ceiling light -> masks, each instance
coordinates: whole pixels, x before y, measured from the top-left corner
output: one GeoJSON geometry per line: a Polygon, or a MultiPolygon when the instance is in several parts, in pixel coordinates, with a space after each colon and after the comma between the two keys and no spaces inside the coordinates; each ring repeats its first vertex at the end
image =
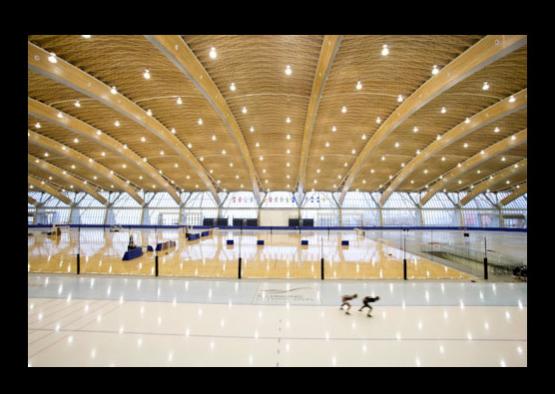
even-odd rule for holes
{"type": "Polygon", "coordinates": [[[519,167],[518,163],[514,165],[514,168],[518,168],[519,167]]]}
{"type": "Polygon", "coordinates": [[[181,97],[177,97],[176,102],[177,105],[182,105],[183,102],[181,97]]]}
{"type": "Polygon", "coordinates": [[[419,150],[421,149],[417,149],[416,151],[416,155],[419,155],[421,151],[419,150]]]}
{"type": "Polygon", "coordinates": [[[122,164],[122,168],[125,168],[123,169],[127,168],[127,165],[126,164],[122,164]]]}
{"type": "Polygon", "coordinates": [[[145,156],[143,159],[143,162],[147,162],[148,160],[145,156]]]}
{"type": "Polygon", "coordinates": [[[356,149],[352,149],[351,153],[354,155],[356,154],[356,149]]]}
{"type": "Polygon", "coordinates": [[[477,170],[477,174],[480,174],[481,172],[481,170],[477,170]]]}
{"type": "Polygon", "coordinates": [[[458,169],[459,168],[463,165],[459,162],[458,164],[457,164],[458,169]]]}
{"type": "Polygon", "coordinates": [[[148,109],[146,112],[148,116],[152,116],[152,112],[151,109],[148,109]]]}
{"type": "Polygon", "coordinates": [[[292,74],[292,70],[290,65],[286,65],[285,70],[286,71],[284,71],[287,76],[290,76],[292,74]]]}
{"type": "Polygon", "coordinates": [[[438,134],[436,137],[436,140],[440,140],[441,139],[441,135],[438,134]]]}
{"type": "Polygon", "coordinates": [[[361,138],[363,139],[361,140],[366,140],[367,137],[366,134],[362,134],[361,138]]]}
{"type": "Polygon", "coordinates": [[[510,180],[506,180],[506,184],[510,184],[510,180]]]}
{"type": "Polygon", "coordinates": [[[56,64],[57,62],[56,54],[53,52],[52,51],[48,57],[48,61],[51,63],[56,64]]]}
{"type": "Polygon", "coordinates": [[[79,139],[78,138],[74,138],[73,142],[76,144],[79,143],[79,139]]]}
{"type": "Polygon", "coordinates": [[[143,73],[143,75],[144,79],[149,80],[151,78],[150,71],[147,69],[145,69],[143,73]]]}
{"type": "Polygon", "coordinates": [[[189,149],[192,149],[192,144],[190,143],[188,143],[187,146],[189,149]]]}
{"type": "Polygon", "coordinates": [[[172,134],[174,134],[175,136],[176,132],[176,129],[175,128],[171,128],[171,130],[170,130],[172,134]]]}
{"type": "Polygon", "coordinates": [[[332,132],[336,132],[337,130],[336,126],[334,126],[336,125],[332,126],[331,130],[332,132]]]}
{"type": "Polygon", "coordinates": [[[361,90],[363,86],[362,85],[361,81],[358,81],[356,84],[356,90],[361,90]]]}
{"type": "Polygon", "coordinates": [[[327,147],[327,149],[330,145],[331,144],[327,141],[326,143],[325,141],[325,147],[327,147]]]}
{"type": "Polygon", "coordinates": [[[124,144],[123,147],[125,149],[129,148],[128,147],[127,144],[124,144]]]}
{"type": "Polygon", "coordinates": [[[381,124],[382,120],[380,116],[377,116],[376,121],[377,124],[381,124]]]}
{"type": "Polygon", "coordinates": [[[291,118],[290,117],[286,117],[286,123],[291,123],[291,118]]]}
{"type": "Polygon", "coordinates": [[[414,184],[414,180],[411,180],[410,183],[413,184],[414,184]]]}
{"type": "Polygon", "coordinates": [[[237,175],[239,174],[235,175],[235,179],[239,179],[239,175],[237,175]]]}
{"type": "Polygon", "coordinates": [[[48,151],[47,153],[46,151],[44,154],[45,157],[48,157],[49,155],[48,151]]]}
{"type": "Polygon", "coordinates": [[[146,139],[143,135],[140,139],[140,141],[144,143],[145,141],[146,143],[146,139]]]}
{"type": "Polygon", "coordinates": [[[216,135],[213,134],[211,137],[212,142],[213,141],[216,141],[217,139],[216,135]]]}
{"type": "Polygon", "coordinates": [[[287,140],[290,140],[291,139],[291,135],[289,134],[287,134],[286,137],[287,140]]]}
{"type": "Polygon", "coordinates": [[[263,169],[262,172],[265,173],[266,173],[266,169],[263,169]]]}
{"type": "Polygon", "coordinates": [[[516,98],[512,95],[511,95],[508,101],[511,103],[515,102],[516,100],[516,98]]]}
{"type": "Polygon", "coordinates": [[[320,157],[321,162],[322,160],[323,162],[325,158],[322,154],[320,157]]]}
{"type": "Polygon", "coordinates": [[[186,175],[186,179],[189,180],[190,179],[190,175],[186,175]]]}
{"type": "Polygon", "coordinates": [[[440,108],[442,109],[439,111],[443,114],[445,114],[447,111],[446,107],[444,106],[440,108]]]}
{"type": "Polygon", "coordinates": [[[114,86],[112,86],[110,91],[112,95],[113,94],[114,95],[118,93],[117,90],[118,89],[114,86]]]}
{"type": "Polygon", "coordinates": [[[287,162],[286,165],[288,167],[290,167],[290,162],[287,162]]]}
{"type": "Polygon", "coordinates": [[[218,57],[216,49],[213,47],[211,47],[209,53],[209,55],[210,59],[214,60],[218,57]]]}
{"type": "Polygon", "coordinates": [[[442,156],[441,160],[443,163],[446,159],[445,156],[442,156]]]}
{"type": "Polygon", "coordinates": [[[482,90],[486,91],[489,90],[490,86],[488,82],[484,82],[482,88],[482,90]]]}
{"type": "Polygon", "coordinates": [[[197,123],[199,125],[203,125],[203,119],[202,118],[198,118],[197,123]]]}
{"type": "Polygon", "coordinates": [[[400,145],[399,142],[395,142],[394,146],[395,148],[399,148],[400,145]]]}
{"type": "Polygon", "coordinates": [[[244,106],[243,105],[241,112],[244,114],[246,114],[248,111],[246,107],[244,106]]]}
{"type": "Polygon", "coordinates": [[[234,82],[232,82],[229,87],[230,90],[234,92],[235,90],[236,92],[236,86],[234,82]]]}
{"type": "Polygon", "coordinates": [[[233,167],[234,165],[231,161],[229,164],[229,167],[233,167]]]}
{"type": "Polygon", "coordinates": [[[101,130],[97,130],[96,133],[96,135],[100,136],[102,134],[101,130]]]}
{"type": "Polygon", "coordinates": [[[58,118],[62,119],[63,118],[63,114],[60,112],[58,112],[57,115],[58,118]]]}
{"type": "Polygon", "coordinates": [[[469,124],[470,122],[470,118],[466,117],[466,118],[464,122],[465,124],[469,124]]]}
{"type": "Polygon", "coordinates": [[[495,133],[497,133],[501,130],[500,129],[499,127],[495,127],[494,130],[495,133]]]}
{"type": "Polygon", "coordinates": [[[482,155],[486,153],[485,152],[484,150],[480,150],[482,151],[480,152],[482,155]]]}
{"type": "Polygon", "coordinates": [[[36,122],[34,126],[36,129],[40,129],[41,127],[41,126],[40,122],[36,122]]]}
{"type": "Polygon", "coordinates": [[[404,99],[404,96],[402,95],[398,95],[397,100],[400,104],[404,99]]]}
{"type": "Polygon", "coordinates": [[[290,149],[287,149],[286,152],[286,154],[290,154],[291,153],[290,149]]]}
{"type": "Polygon", "coordinates": [[[260,144],[259,142],[256,142],[255,145],[257,148],[261,145],[260,144]]]}
{"type": "Polygon", "coordinates": [[[458,183],[459,185],[462,184],[462,180],[458,180],[458,183]]]}
{"type": "Polygon", "coordinates": [[[361,181],[363,182],[361,183],[366,184],[366,180],[365,179],[361,181]]]}
{"type": "Polygon", "coordinates": [[[386,159],[384,155],[381,156],[381,161],[385,161],[386,159]]]}
{"type": "Polygon", "coordinates": [[[439,72],[439,67],[437,65],[433,65],[432,70],[432,75],[437,75],[439,72]]]}
{"type": "Polygon", "coordinates": [[[424,174],[428,174],[428,170],[426,169],[422,172],[424,172],[424,174]]]}
{"type": "Polygon", "coordinates": [[[252,134],[255,130],[255,129],[252,125],[249,130],[252,134]]]}
{"type": "Polygon", "coordinates": [[[416,126],[413,127],[413,132],[416,133],[419,131],[419,128],[416,126]]]}
{"type": "Polygon", "coordinates": [[[389,48],[387,44],[385,44],[382,46],[381,55],[385,57],[386,56],[388,56],[389,52],[389,48]]]}
{"type": "Polygon", "coordinates": [[[114,123],[114,124],[116,127],[120,127],[120,123],[119,120],[116,120],[114,123]]]}
{"type": "Polygon", "coordinates": [[[224,148],[221,152],[222,155],[226,155],[226,153],[227,153],[225,149],[224,148]]]}
{"type": "Polygon", "coordinates": [[[82,107],[81,106],[80,102],[81,101],[77,100],[74,102],[74,106],[78,108],[82,107]]]}
{"type": "Polygon", "coordinates": [[[72,169],[75,169],[76,167],[73,163],[71,166],[72,169]]]}
{"type": "Polygon", "coordinates": [[[502,162],[505,162],[506,160],[507,159],[503,156],[501,159],[502,162]]]}
{"type": "Polygon", "coordinates": [[[347,107],[346,106],[342,106],[341,111],[342,113],[346,113],[347,111],[347,107]]]}
{"type": "Polygon", "coordinates": [[[160,152],[161,157],[162,156],[166,153],[162,150],[160,152]]]}
{"type": "Polygon", "coordinates": [[[370,172],[372,174],[376,171],[373,169],[371,169],[370,172]]]}
{"type": "Polygon", "coordinates": [[[82,38],[89,39],[93,36],[90,35],[81,35],[82,38]]]}
{"type": "Polygon", "coordinates": [[[320,173],[320,169],[318,169],[315,171],[319,174],[320,173]]]}
{"type": "Polygon", "coordinates": [[[263,159],[263,156],[259,156],[259,160],[262,161],[263,161],[264,157],[263,159]]]}

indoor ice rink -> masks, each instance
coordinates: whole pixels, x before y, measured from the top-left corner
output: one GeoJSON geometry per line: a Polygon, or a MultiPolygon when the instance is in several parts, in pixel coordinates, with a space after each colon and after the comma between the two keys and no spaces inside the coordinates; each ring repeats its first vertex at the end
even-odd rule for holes
{"type": "Polygon", "coordinates": [[[393,35],[355,36],[186,36],[30,35],[28,43],[28,367],[172,367],[527,367],[527,37],[514,35],[458,36],[393,35]]]}

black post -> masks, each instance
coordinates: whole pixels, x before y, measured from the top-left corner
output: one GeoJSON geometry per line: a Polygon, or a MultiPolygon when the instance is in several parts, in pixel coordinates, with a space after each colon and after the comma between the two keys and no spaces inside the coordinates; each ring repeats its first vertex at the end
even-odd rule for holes
{"type": "Polygon", "coordinates": [[[321,280],[324,280],[325,279],[324,270],[324,259],[322,256],[321,261],[321,280]]]}
{"type": "Polygon", "coordinates": [[[407,280],[407,261],[405,257],[403,260],[403,276],[404,280],[407,280]]]}
{"type": "Polygon", "coordinates": [[[484,260],[484,279],[487,280],[488,280],[488,270],[487,251],[487,240],[485,236],[484,238],[485,251],[484,260]]]}
{"type": "Polygon", "coordinates": [[[158,255],[156,255],[155,258],[155,276],[158,277],[159,275],[159,268],[158,259],[158,255]]]}
{"type": "Polygon", "coordinates": [[[403,251],[404,255],[403,262],[403,276],[404,280],[407,280],[407,269],[406,250],[406,237],[403,229],[403,251]]]}
{"type": "Polygon", "coordinates": [[[241,271],[242,259],[240,256],[238,259],[238,279],[241,279],[241,271]]]}
{"type": "Polygon", "coordinates": [[[80,273],[80,253],[77,253],[77,268],[76,266],[77,271],[77,275],[81,274],[80,273]]]}

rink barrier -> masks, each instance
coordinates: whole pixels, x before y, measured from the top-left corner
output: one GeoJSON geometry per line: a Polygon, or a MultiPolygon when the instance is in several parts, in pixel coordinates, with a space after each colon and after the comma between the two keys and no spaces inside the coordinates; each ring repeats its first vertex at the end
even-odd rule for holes
{"type": "MultiPolygon", "coordinates": [[[[482,231],[505,232],[516,232],[527,233],[527,228],[510,228],[488,227],[465,227],[443,226],[330,226],[322,227],[316,226],[312,227],[266,226],[218,226],[219,229],[230,230],[260,230],[309,231],[313,230],[320,231],[328,231],[333,230],[344,231],[357,229],[370,231],[385,230],[437,230],[460,231],[482,231]]],[[[122,230],[127,229],[174,229],[191,228],[200,230],[205,229],[214,229],[214,226],[158,225],[121,225],[122,230]]],[[[70,225],[63,225],[72,228],[109,228],[113,227],[112,225],[80,224],[72,224],[70,225]]],[[[52,224],[30,224],[27,228],[51,228],[52,224]]]]}

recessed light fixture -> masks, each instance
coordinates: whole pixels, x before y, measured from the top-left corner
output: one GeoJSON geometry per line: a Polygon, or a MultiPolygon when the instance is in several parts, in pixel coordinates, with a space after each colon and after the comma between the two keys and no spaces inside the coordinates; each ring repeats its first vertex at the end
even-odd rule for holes
{"type": "Polygon", "coordinates": [[[468,148],[468,143],[464,143],[463,146],[464,148],[468,148]]]}
{"type": "Polygon", "coordinates": [[[486,91],[490,89],[490,86],[488,82],[484,82],[482,86],[482,90],[486,91]]]}
{"type": "Polygon", "coordinates": [[[290,162],[287,162],[286,165],[286,167],[290,167],[290,162]]]}
{"type": "Polygon", "coordinates": [[[231,161],[229,164],[229,167],[233,167],[234,165],[231,161]]]}
{"type": "Polygon", "coordinates": [[[57,115],[58,118],[62,119],[63,118],[63,114],[60,112],[58,112],[57,115]]]}
{"type": "Polygon", "coordinates": [[[182,105],[183,103],[182,99],[181,97],[177,97],[176,102],[177,105],[182,105]]]}
{"type": "Polygon", "coordinates": [[[495,127],[494,130],[495,133],[499,133],[500,132],[500,128],[499,127],[495,127]]]}
{"type": "Polygon", "coordinates": [[[445,156],[442,156],[441,160],[443,163],[446,159],[445,156]]]}
{"type": "Polygon", "coordinates": [[[372,168],[370,171],[371,174],[374,174],[375,172],[376,171],[372,168]]]}
{"type": "Polygon", "coordinates": [[[216,49],[217,48],[211,47],[209,53],[209,55],[210,59],[214,60],[216,59],[218,55],[216,49]]]}
{"type": "Polygon", "coordinates": [[[289,123],[287,124],[291,123],[291,118],[290,117],[286,117],[286,123],[289,123]]]}
{"type": "Polygon", "coordinates": [[[46,151],[44,154],[45,157],[48,157],[49,155],[48,151],[47,153],[46,151]]]}
{"type": "Polygon", "coordinates": [[[465,124],[469,124],[470,122],[470,118],[466,117],[466,118],[464,122],[465,124]]]}
{"type": "Polygon", "coordinates": [[[389,50],[389,46],[386,44],[385,44],[382,46],[381,55],[385,57],[386,56],[388,56],[390,51],[389,50]]]}
{"type": "Polygon", "coordinates": [[[102,131],[100,130],[96,130],[96,135],[100,136],[102,133],[102,131]]]}
{"type": "Polygon", "coordinates": [[[351,153],[354,155],[356,154],[356,149],[352,149],[351,153]]]}
{"type": "Polygon", "coordinates": [[[197,123],[199,125],[203,125],[203,119],[202,118],[198,118],[197,123]]]}
{"type": "Polygon", "coordinates": [[[263,156],[259,156],[259,160],[262,161],[264,160],[263,156]]]}
{"type": "Polygon", "coordinates": [[[55,53],[53,52],[52,51],[48,57],[48,61],[51,63],[56,64],[57,62],[57,58],[55,53]]]}
{"type": "Polygon", "coordinates": [[[503,156],[501,159],[502,162],[505,162],[506,160],[507,159],[503,156]]]}
{"type": "Polygon", "coordinates": [[[386,159],[386,158],[383,154],[381,157],[381,161],[385,161],[386,159]]]}
{"type": "Polygon", "coordinates": [[[443,114],[445,114],[447,111],[446,107],[444,106],[440,108],[442,109],[439,111],[443,114]]]}
{"type": "Polygon", "coordinates": [[[462,167],[462,163],[461,165],[460,161],[457,165],[458,168],[462,167]]]}
{"type": "Polygon", "coordinates": [[[145,141],[146,143],[146,139],[143,135],[140,139],[140,141],[144,143],[145,141]]]}
{"type": "Polygon", "coordinates": [[[516,98],[512,95],[511,95],[508,101],[511,103],[514,103],[516,100],[516,98]]]}
{"type": "Polygon", "coordinates": [[[171,130],[170,130],[172,134],[174,134],[175,136],[176,132],[176,129],[175,128],[171,128],[171,130]]]}
{"type": "Polygon", "coordinates": [[[90,35],[81,35],[82,38],[89,39],[93,36],[90,35]]]}
{"type": "Polygon", "coordinates": [[[325,142],[325,146],[326,148],[330,147],[330,142],[326,141],[328,142],[325,142]]]}
{"type": "Polygon", "coordinates": [[[346,106],[342,106],[341,111],[343,114],[347,112],[347,107],[346,106]]]}
{"type": "Polygon", "coordinates": [[[382,120],[380,116],[377,116],[376,121],[377,124],[381,124],[382,122],[382,120]]]}
{"type": "Polygon", "coordinates": [[[236,90],[236,86],[234,82],[232,82],[229,87],[230,91],[235,92],[236,90]]]}
{"type": "Polygon", "coordinates": [[[325,158],[322,154],[320,157],[321,162],[322,160],[323,162],[325,158]]]}
{"type": "Polygon", "coordinates": [[[244,114],[246,114],[248,111],[246,107],[244,106],[243,105],[241,112],[244,114]]]}
{"type": "Polygon", "coordinates": [[[426,169],[422,172],[424,172],[424,174],[428,174],[428,169],[426,169]]]}
{"type": "Polygon", "coordinates": [[[417,149],[416,151],[416,155],[419,155],[421,153],[420,149],[417,149]]]}
{"type": "Polygon", "coordinates": [[[284,71],[287,76],[290,76],[292,73],[292,69],[290,65],[286,65],[286,66],[284,71]]]}
{"type": "Polygon", "coordinates": [[[143,75],[144,79],[149,80],[151,78],[150,71],[147,69],[145,69],[143,73],[143,75]]]}
{"type": "Polygon", "coordinates": [[[401,103],[404,99],[404,96],[402,95],[398,95],[397,100],[397,102],[401,103]]]}
{"type": "Polygon", "coordinates": [[[335,133],[337,130],[336,126],[334,126],[336,125],[332,126],[331,131],[335,133]]]}
{"type": "Polygon", "coordinates": [[[400,145],[399,142],[395,142],[394,146],[395,148],[399,148],[400,145]]]}
{"type": "Polygon", "coordinates": [[[260,143],[258,142],[256,142],[255,145],[255,147],[258,147],[256,148],[260,147],[260,143]]]}
{"type": "Polygon", "coordinates": [[[442,138],[440,134],[439,133],[436,137],[436,140],[441,140],[441,138],[442,138]]]}
{"type": "Polygon", "coordinates": [[[148,116],[152,116],[153,114],[151,110],[152,109],[148,109],[146,112],[148,116]]]}
{"type": "Polygon", "coordinates": [[[366,134],[362,134],[361,138],[363,139],[361,140],[366,140],[367,137],[366,134]]]}
{"type": "Polygon", "coordinates": [[[289,134],[287,134],[286,137],[287,140],[290,140],[291,139],[291,135],[289,134]]]}
{"type": "Polygon", "coordinates": [[[116,95],[118,92],[116,87],[114,86],[112,86],[110,92],[112,93],[110,94],[116,95]]]}
{"type": "Polygon", "coordinates": [[[41,127],[41,126],[40,122],[36,122],[34,126],[36,129],[40,129],[41,127]]]}
{"type": "Polygon", "coordinates": [[[212,142],[213,141],[216,141],[217,139],[216,135],[214,133],[211,137],[212,142]]]}
{"type": "Polygon", "coordinates": [[[192,149],[193,145],[189,142],[187,145],[188,148],[191,149],[192,149]]]}
{"type": "Polygon", "coordinates": [[[166,153],[162,150],[160,152],[161,157],[162,156],[166,153]]]}
{"type": "Polygon", "coordinates": [[[482,151],[480,152],[482,155],[486,153],[485,152],[484,150],[480,150],[482,151]]]}
{"type": "Polygon", "coordinates": [[[363,87],[361,81],[358,81],[356,84],[355,88],[360,91],[362,88],[363,87]]]}
{"type": "Polygon", "coordinates": [[[77,100],[74,102],[74,106],[78,108],[82,107],[81,106],[80,102],[81,101],[77,100]]]}
{"type": "Polygon", "coordinates": [[[514,135],[512,136],[511,137],[512,142],[513,141],[516,140],[516,136],[514,135]]]}
{"type": "Polygon", "coordinates": [[[252,125],[249,130],[252,134],[255,130],[255,129],[252,125]]]}
{"type": "Polygon", "coordinates": [[[226,155],[226,153],[227,153],[225,149],[224,148],[221,152],[222,155],[226,155]]]}
{"type": "Polygon", "coordinates": [[[114,123],[114,124],[116,127],[120,127],[121,124],[120,124],[119,120],[116,120],[114,123]]]}
{"type": "Polygon", "coordinates": [[[439,72],[439,67],[437,65],[433,65],[431,73],[433,74],[431,75],[437,75],[439,72]]]}
{"type": "Polygon", "coordinates": [[[286,154],[290,154],[291,153],[290,149],[287,149],[286,152],[286,154]]]}
{"type": "Polygon", "coordinates": [[[413,127],[413,132],[416,133],[419,131],[419,128],[416,126],[413,127]]]}
{"type": "Polygon", "coordinates": [[[78,138],[74,138],[73,141],[75,144],[79,143],[79,139],[78,138]]]}

